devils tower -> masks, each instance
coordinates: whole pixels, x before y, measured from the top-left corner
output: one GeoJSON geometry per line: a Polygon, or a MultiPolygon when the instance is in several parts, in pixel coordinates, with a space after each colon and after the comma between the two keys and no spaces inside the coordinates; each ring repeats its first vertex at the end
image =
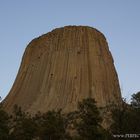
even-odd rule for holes
{"type": "Polygon", "coordinates": [[[77,102],[82,100],[84,98],[90,97],[95,98],[98,106],[102,107],[106,106],[111,103],[119,104],[121,101],[121,96],[118,78],[114,65],[113,59],[111,54],[109,50],[107,42],[103,34],[94,28],[90,27],[82,26],[65,26],[67,27],[58,28],[31,41],[27,47],[23,56],[21,65],[15,81],[12,88],[10,92],[4,101],[3,100],[4,108],[10,113],[15,104],[22,107],[22,109],[31,113],[35,113],[38,111],[45,112],[49,110],[62,108],[64,112],[69,112],[75,110],[77,106],[77,102]]]}

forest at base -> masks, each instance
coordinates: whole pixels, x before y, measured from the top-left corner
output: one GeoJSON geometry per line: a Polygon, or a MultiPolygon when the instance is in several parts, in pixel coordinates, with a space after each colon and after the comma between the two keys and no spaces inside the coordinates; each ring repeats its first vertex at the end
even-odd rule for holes
{"type": "Polygon", "coordinates": [[[57,111],[52,110],[45,113],[41,113],[39,112],[33,116],[26,112],[22,111],[22,109],[16,105],[13,109],[13,113],[11,116],[4,111],[1,102],[0,109],[0,140],[112,140],[117,139],[115,140],[126,139],[124,140],[131,139],[140,139],[140,92],[132,95],[131,102],[132,103],[128,104],[124,100],[121,106],[110,105],[110,111],[112,123],[110,125],[106,130],[102,126],[102,122],[104,118],[102,117],[100,112],[100,108],[97,108],[95,100],[90,98],[84,99],[78,103],[77,107],[77,111],[71,112],[67,114],[63,114],[61,109],[57,111]]]}

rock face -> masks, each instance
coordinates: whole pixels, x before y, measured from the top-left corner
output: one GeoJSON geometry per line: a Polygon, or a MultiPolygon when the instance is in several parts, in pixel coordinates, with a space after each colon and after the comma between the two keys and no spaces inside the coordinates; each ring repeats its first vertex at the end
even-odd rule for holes
{"type": "Polygon", "coordinates": [[[64,112],[67,112],[75,110],[77,106],[77,102],[83,99],[83,98],[92,97],[97,101],[97,105],[103,107],[111,103],[119,104],[121,101],[121,96],[118,78],[113,62],[112,56],[109,50],[107,42],[103,34],[97,30],[91,27],[81,26],[68,26],[56,29],[30,42],[25,51],[19,71],[16,79],[12,88],[10,92],[6,98],[3,103],[6,110],[10,112],[15,104],[21,106],[24,110],[29,112],[34,113],[38,111],[45,112],[49,110],[62,108],[64,112]]]}

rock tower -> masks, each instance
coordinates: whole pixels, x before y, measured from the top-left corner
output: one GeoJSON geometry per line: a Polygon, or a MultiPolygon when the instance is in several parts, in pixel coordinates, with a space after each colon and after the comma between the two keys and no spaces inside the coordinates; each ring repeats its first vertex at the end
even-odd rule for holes
{"type": "Polygon", "coordinates": [[[121,96],[118,78],[114,65],[113,59],[111,54],[109,50],[107,42],[103,34],[96,29],[91,27],[83,26],[65,26],[67,27],[58,28],[31,41],[27,47],[23,56],[21,65],[17,76],[12,88],[10,92],[3,102],[5,109],[10,112],[15,104],[22,106],[23,110],[27,111],[31,113],[35,113],[38,111],[45,112],[49,110],[62,108],[64,112],[76,110],[77,102],[82,100],[84,98],[90,97],[95,98],[98,106],[102,107],[106,106],[111,103],[119,104],[121,101],[121,96]]]}

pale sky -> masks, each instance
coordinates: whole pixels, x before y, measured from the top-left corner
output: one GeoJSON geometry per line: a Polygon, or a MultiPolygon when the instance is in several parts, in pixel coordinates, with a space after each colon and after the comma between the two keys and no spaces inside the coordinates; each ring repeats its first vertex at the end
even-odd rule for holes
{"type": "Polygon", "coordinates": [[[0,95],[3,99],[9,92],[13,84],[17,74],[21,61],[22,56],[27,45],[32,39],[50,31],[55,28],[64,26],[69,25],[85,25],[94,27],[101,31],[106,37],[115,62],[116,69],[118,73],[121,88],[123,97],[130,99],[131,95],[132,94],[140,91],[140,75],[139,77],[140,69],[140,0],[21,0],[0,0],[0,95]]]}

